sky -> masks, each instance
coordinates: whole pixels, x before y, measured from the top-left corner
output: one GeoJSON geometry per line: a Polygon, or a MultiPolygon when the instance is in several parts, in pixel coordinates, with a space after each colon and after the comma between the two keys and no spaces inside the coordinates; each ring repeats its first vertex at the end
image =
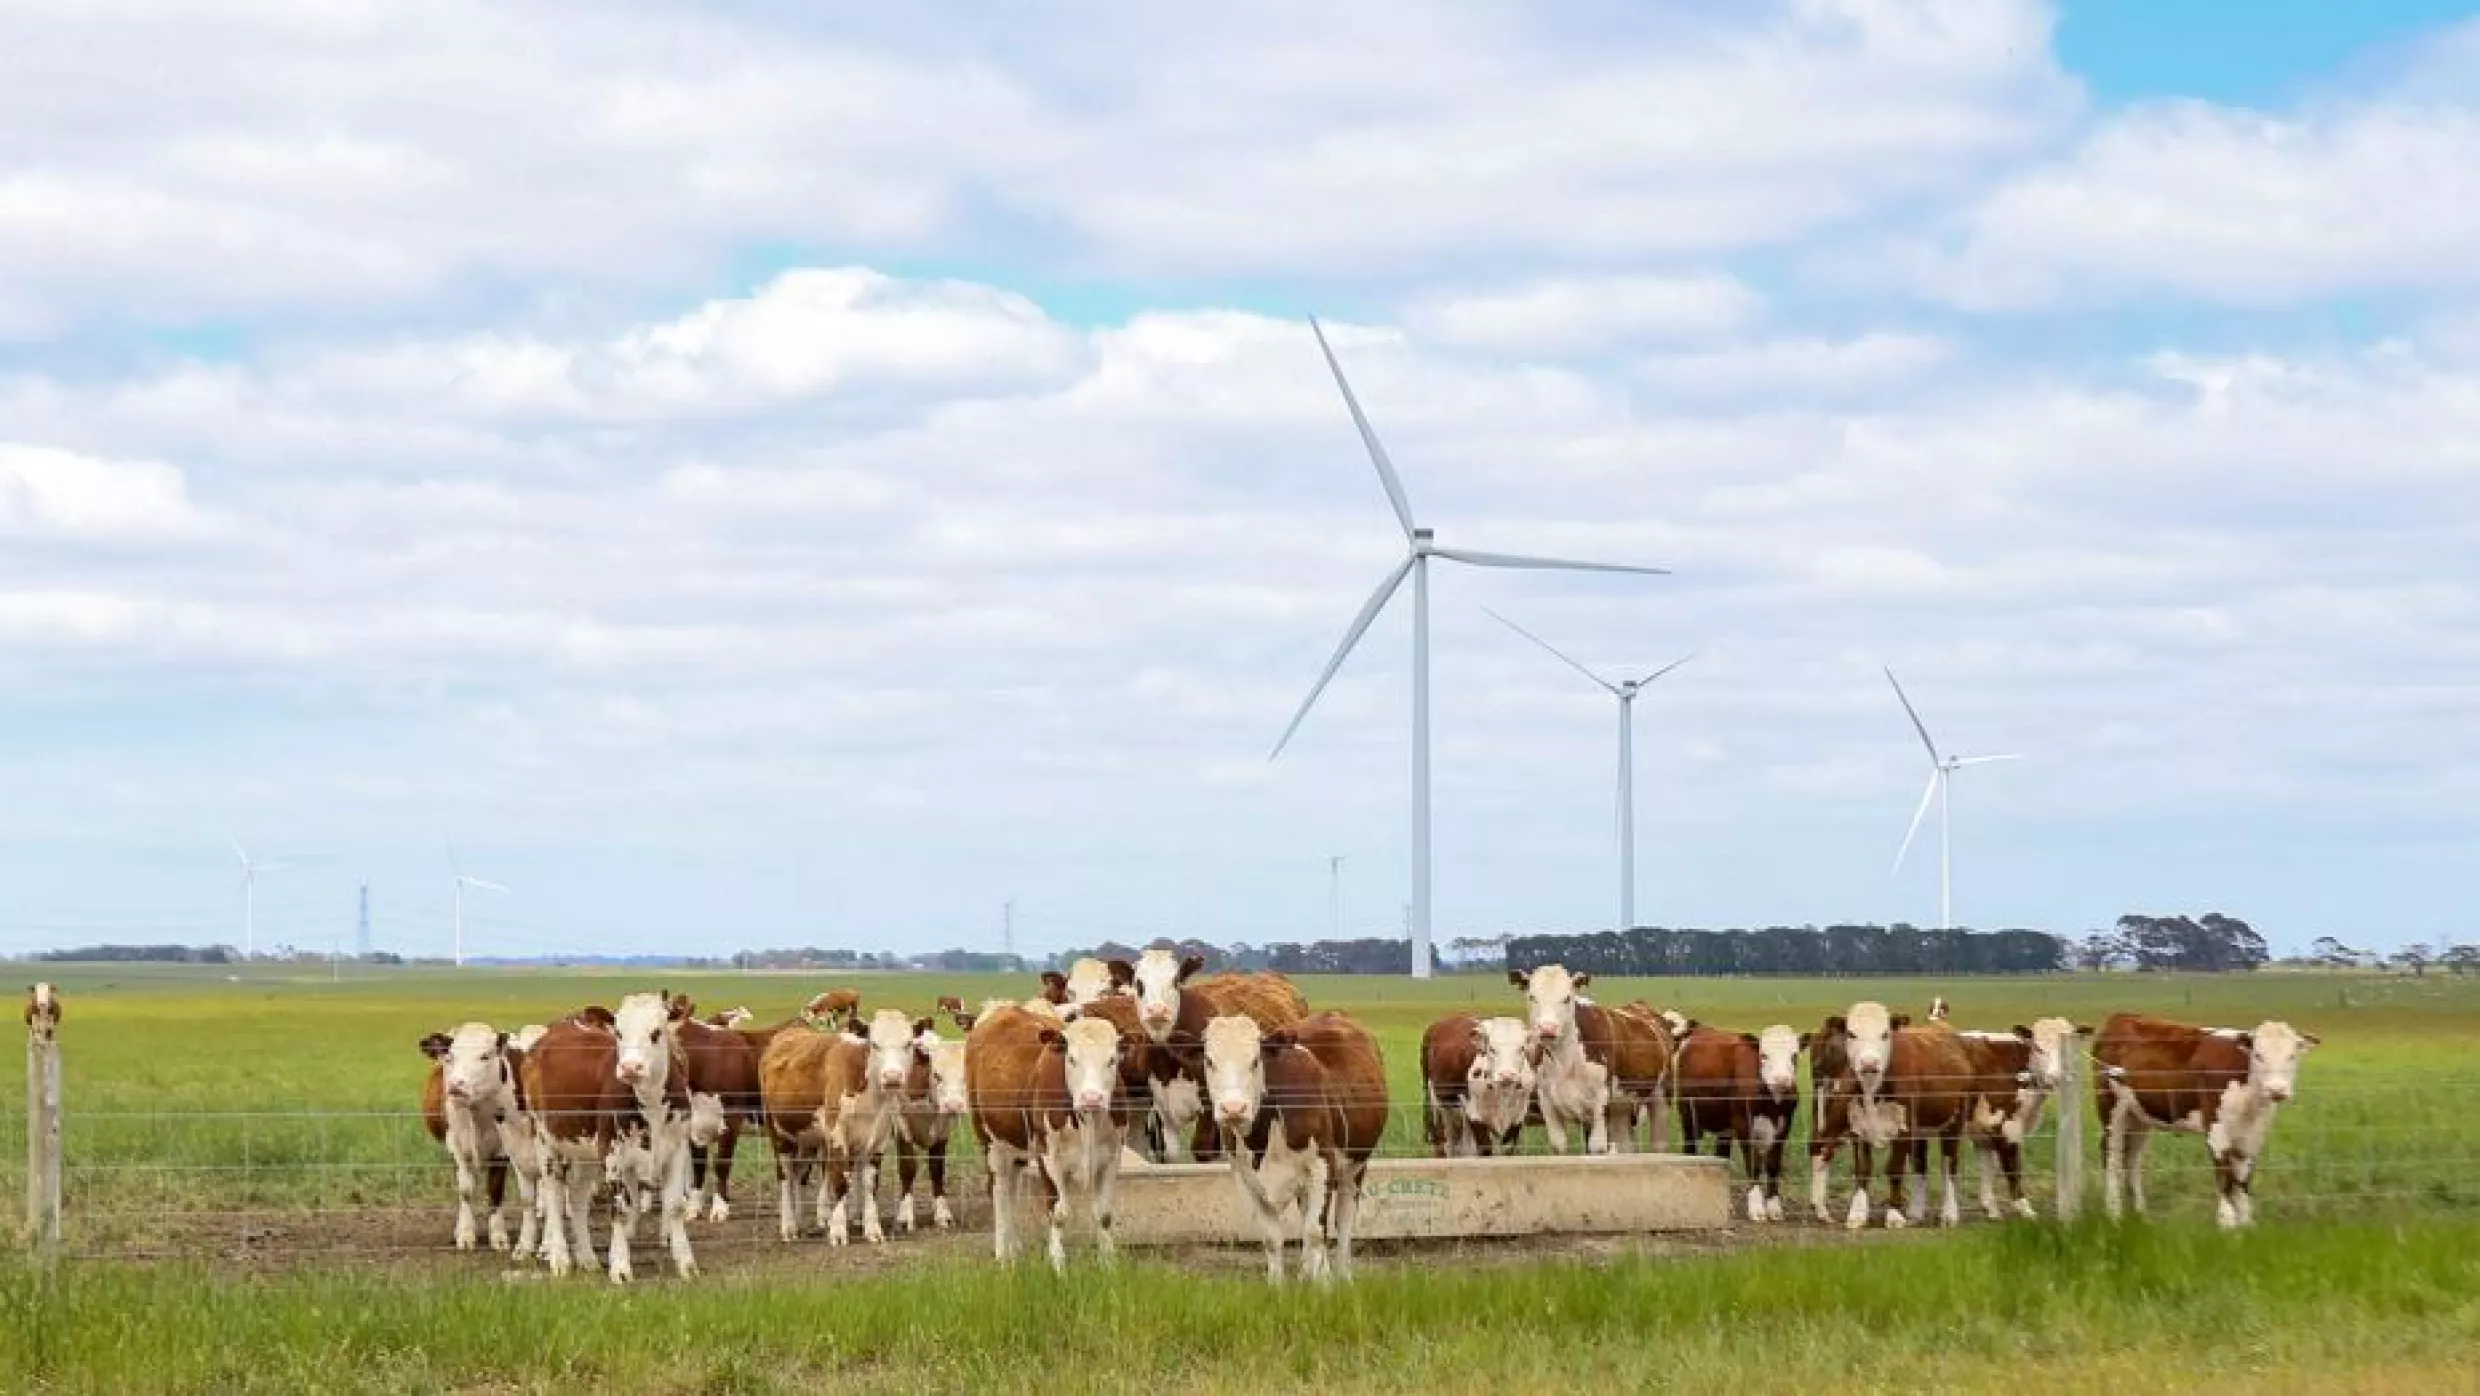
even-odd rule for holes
{"type": "Polygon", "coordinates": [[[1614,677],[1696,655],[1638,703],[1638,920],[1680,926],[1938,919],[1934,832],[1890,873],[1928,765],[1880,669],[1891,665],[1949,750],[2024,754],[1955,780],[1955,919],[2076,932],[2132,911],[2242,914],[2280,946],[2467,938],[2461,895],[2480,829],[2480,24],[2449,5],[1871,0],[1228,7],[1037,3],[942,12],[864,5],[16,0],[0,58],[0,953],[101,940],[241,941],[240,843],[258,861],[258,941],[349,950],[364,880],[380,949],[447,951],[452,864],[511,887],[468,905],[475,953],[999,948],[1007,902],[1022,952],[1167,933],[1256,942],[1327,935],[1335,856],[1346,934],[1395,932],[1408,894],[1409,608],[1389,608],[1277,762],[1267,753],[1401,540],[1304,317],[1320,315],[1422,518],[1446,544],[1667,566],[1667,578],[1438,568],[1433,599],[1438,937],[1608,927],[1616,913],[1614,702],[1482,613],[1487,605],[1614,677]]]}

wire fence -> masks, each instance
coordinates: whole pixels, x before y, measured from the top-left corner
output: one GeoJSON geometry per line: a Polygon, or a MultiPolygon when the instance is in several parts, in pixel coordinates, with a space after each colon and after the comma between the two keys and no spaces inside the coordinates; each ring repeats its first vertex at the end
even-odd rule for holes
{"type": "MultiPolygon", "coordinates": [[[[78,1258],[249,1260],[276,1264],[453,1255],[454,1168],[417,1111],[354,1108],[80,1109],[72,1099],[60,1113],[60,1256],[78,1258]]],[[[2480,1085],[2480,1067],[2382,1071],[2339,1067],[2323,1076],[2306,1071],[2297,1098],[2280,1109],[2259,1159],[2252,1189],[2258,1219],[2480,1209],[2480,1137],[2461,1120],[2462,1104],[2480,1085]]],[[[2044,1218],[2056,1212],[2061,1163],[2077,1159],[2086,1211],[2101,1212],[2106,1132],[2088,1079],[2071,1094],[2047,1099],[2020,1152],[2022,1193],[2044,1218]],[[2080,1113],[2069,1157],[2059,1149],[2061,1104],[2080,1113]]],[[[788,1249],[777,1236],[778,1179],[774,1154],[762,1128],[741,1128],[730,1180],[730,1220],[696,1222],[697,1245],[730,1253],[788,1249]]],[[[2142,1162],[2143,1191],[2157,1219],[2210,1223],[2218,1190],[2209,1148],[2197,1135],[2156,1130],[2142,1162]]],[[[1780,1176],[1785,1225],[1818,1228],[1810,1175],[1817,1097],[1804,1078],[1780,1176]]],[[[969,1122],[956,1122],[946,1160],[946,1193],[961,1231],[988,1233],[987,1183],[969,1122]]],[[[1395,1067],[1379,1158],[1433,1156],[1420,1090],[1395,1067]]],[[[0,1184],[15,1198],[36,1181],[28,1112],[0,1111],[0,1184]]],[[[1962,1145],[1956,1197],[1967,1224],[1985,1224],[1982,1141],[1962,1145]]],[[[1836,1149],[1827,1194],[1827,1222],[1841,1226],[1851,1197],[1853,1149],[1836,1149]]],[[[1730,1169],[1735,1235],[1762,1229],[1746,1220],[1744,1154],[1734,1147],[1730,1169]]],[[[877,1180],[881,1215],[893,1215],[898,1172],[892,1153],[881,1160],[877,1180]]],[[[1523,1126],[1516,1153],[1550,1152],[1542,1126],[1523,1126]]],[[[1684,1137],[1677,1113],[1664,1107],[1659,1138],[1675,1151],[1684,1137]]],[[[1933,1141],[1927,1215],[1933,1221],[1943,1199],[1933,1141]]],[[[1640,1116],[1626,1132],[1633,1150],[1646,1149],[1653,1121],[1640,1116]]],[[[1880,1151],[1872,1197],[1883,1207],[1891,1161],[1880,1151]]],[[[2001,1211],[2010,1211],[2014,1192],[2000,1176],[1991,1190],[2001,1211]]],[[[929,1198],[926,1171],[913,1190],[926,1228],[929,1198]]],[[[508,1183],[509,1227],[517,1229],[519,1185],[508,1183]]],[[[813,1194],[804,1186],[798,1205],[806,1227],[813,1194]]],[[[30,1198],[26,1240],[35,1240],[37,1212],[30,1198]]],[[[813,1233],[790,1245],[803,1252],[820,1244],[813,1233]]],[[[1130,1147],[1147,1148],[1143,1130],[1129,1131],[1130,1147]]],[[[1584,1131],[1574,1129],[1567,1148],[1581,1152],[1584,1131]]]]}

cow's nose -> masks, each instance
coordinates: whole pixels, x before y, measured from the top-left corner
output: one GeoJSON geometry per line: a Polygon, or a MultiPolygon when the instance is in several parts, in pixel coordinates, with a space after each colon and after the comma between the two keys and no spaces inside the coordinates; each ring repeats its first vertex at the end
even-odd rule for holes
{"type": "Polygon", "coordinates": [[[1104,1093],[1098,1090],[1085,1090],[1079,1094],[1080,1108],[1087,1111],[1095,1111],[1104,1108],[1107,1103],[1107,1098],[1104,1093]]]}
{"type": "Polygon", "coordinates": [[[2292,1094],[2292,1087],[2286,1084],[2275,1083],[2268,1086],[2266,1092],[2270,1100],[2276,1103],[2283,1103],[2288,1101],[2292,1094]]]}
{"type": "Polygon", "coordinates": [[[890,1088],[897,1088],[902,1086],[904,1079],[904,1073],[899,1071],[881,1072],[880,1082],[882,1086],[890,1088]]]}
{"type": "Polygon", "coordinates": [[[1538,1035],[1545,1039],[1555,1037],[1558,1031],[1557,1024],[1551,1021],[1545,1021],[1537,1024],[1536,1030],[1538,1035]]]}
{"type": "Polygon", "coordinates": [[[1250,1112],[1246,1100],[1226,1099],[1219,1103],[1219,1111],[1224,1118],[1234,1120],[1245,1119],[1250,1112]]]}

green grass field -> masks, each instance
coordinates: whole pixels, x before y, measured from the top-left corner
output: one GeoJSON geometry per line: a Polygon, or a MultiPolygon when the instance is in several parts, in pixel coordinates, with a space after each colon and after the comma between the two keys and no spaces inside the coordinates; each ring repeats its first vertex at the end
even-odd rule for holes
{"type": "MultiPolygon", "coordinates": [[[[2279,1124],[2258,1188],[2260,1230],[2236,1240],[2213,1232],[2200,1142],[2165,1138],[2153,1150],[2155,1226],[2124,1231],[1986,1227],[1852,1243],[1820,1227],[1680,1257],[1609,1254],[1518,1262],[1482,1247],[1379,1254],[1349,1296],[1268,1295],[1229,1266],[1178,1256],[1068,1279],[992,1273],[979,1243],[894,1242],[911,1263],[853,1265],[850,1253],[756,1239],[773,1187],[763,1146],[745,1146],[736,1191],[751,1262],[722,1250],[699,1282],[610,1295],[594,1284],[507,1286],[493,1257],[440,1257],[450,1218],[446,1165],[411,1114],[425,1066],[416,1039],[472,1017],[511,1027],[658,984],[657,979],[548,972],[395,973],[337,982],[142,966],[45,967],[64,993],[70,1262],[46,1290],[16,1270],[4,1278],[6,1340],[50,1389],[538,1388],[598,1375],[631,1390],[788,1390],[822,1383],[957,1390],[1035,1384],[1043,1372],[1078,1371],[1080,1386],[1527,1386],[1586,1375],[1641,1386],[1707,1378],[1764,1388],[1831,1380],[1846,1389],[1983,1389],[2016,1383],[2033,1363],[2083,1390],[2142,1380],[2162,1389],[2355,1390],[2480,1390],[2480,1196],[2462,1104],[2480,1072],[2480,983],[2287,974],[1920,981],[1608,980],[1592,990],[1606,1004],[1640,996],[1728,1027],[1814,1023],[1863,997],[1914,1010],[1944,992],[1962,1025],[1999,1028],[2050,1012],[2094,1022],[2121,1007],[2234,1026],[2278,1016],[2325,1038],[2279,1124]],[[235,1240],[236,1229],[279,1237],[275,1264],[235,1240]]],[[[1448,1009],[1513,1012],[1518,996],[1500,979],[1302,981],[1313,1004],[1354,1010],[1381,1035],[1399,1107],[1390,1152],[1420,1149],[1413,1065],[1421,1026],[1448,1009]]],[[[769,1022],[832,982],[860,987],[868,1004],[925,1010],[938,994],[1018,996],[1025,983],[984,977],[663,975],[709,1010],[744,1003],[769,1022]]],[[[20,1195],[23,1115],[13,1086],[0,1120],[0,1187],[20,1195]]],[[[2038,1174],[2052,1156],[2046,1137],[2027,1152],[2038,1174]]]]}

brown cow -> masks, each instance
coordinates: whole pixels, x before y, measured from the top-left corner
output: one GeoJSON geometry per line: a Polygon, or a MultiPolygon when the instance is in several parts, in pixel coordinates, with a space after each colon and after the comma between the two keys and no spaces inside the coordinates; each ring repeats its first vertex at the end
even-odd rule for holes
{"type": "Polygon", "coordinates": [[[1191,982],[1204,961],[1198,955],[1176,960],[1168,950],[1148,949],[1134,964],[1120,959],[1111,962],[1112,977],[1132,988],[1145,1034],[1169,1057],[1168,1069],[1157,1057],[1152,1101],[1161,1133],[1162,1161],[1167,1161],[1185,1133],[1196,1161],[1212,1161],[1220,1157],[1220,1134],[1201,1106],[1204,1028],[1213,1018],[1232,1014],[1248,1016],[1266,1031],[1290,1025],[1305,1016],[1305,1002],[1286,978],[1273,974],[1219,975],[1191,982]]]}
{"type": "MultiPolygon", "coordinates": [[[[695,1019],[693,1003],[685,995],[674,1000],[672,1026],[684,1058],[691,1108],[689,1137],[691,1196],[688,1215],[719,1223],[729,1219],[729,1181],[737,1140],[744,1125],[758,1128],[764,1115],[760,1097],[759,1062],[762,1050],[743,1032],[695,1019]]],[[[735,1010],[746,1019],[747,1009],[735,1010]]]]}
{"type": "Polygon", "coordinates": [[[971,1114],[989,1173],[994,1219],[994,1252],[1001,1261],[1011,1260],[1017,1252],[1016,1215],[1021,1185],[1033,1177],[1042,1181],[1049,1215],[1048,1254],[1055,1272],[1065,1269],[1064,1225],[1072,1197],[1081,1194],[1091,1203],[1100,1252],[1107,1262],[1117,1251],[1111,1223],[1128,1106],[1122,1084],[1123,1044],[1118,1028],[1101,1016],[1062,1024],[1022,1008],[1001,1007],[980,1015],[966,1041],[966,1066],[971,1114]]]}
{"type": "Polygon", "coordinates": [[[826,1101],[826,1059],[842,1032],[805,1021],[774,1031],[760,1055],[761,1115],[774,1157],[779,1187],[779,1235],[787,1243],[799,1235],[798,1191],[804,1180],[818,1183],[815,1225],[825,1228],[829,1199],[822,1177],[826,1140],[821,1111],[826,1101]]]}
{"type": "Polygon", "coordinates": [[[476,1249],[474,1203],[478,1187],[487,1191],[488,1238],[491,1250],[504,1253],[511,1248],[504,1213],[509,1173],[514,1164],[519,1184],[521,1222],[516,1254],[520,1259],[532,1255],[537,1241],[536,1164],[531,1116],[526,1108],[521,1079],[523,1053],[510,1045],[508,1035],[479,1022],[468,1022],[451,1033],[432,1033],[421,1040],[420,1047],[433,1063],[423,1086],[422,1107],[425,1125],[434,1140],[445,1147],[455,1167],[458,1208],[453,1237],[456,1250],[476,1249]]]}
{"type": "Polygon", "coordinates": [[[823,992],[813,997],[801,1010],[800,1017],[816,1025],[834,1028],[847,1028],[858,1031],[861,1021],[859,991],[849,988],[840,988],[823,992]]]}
{"type": "Polygon", "coordinates": [[[1961,1222],[1957,1185],[1961,1143],[1981,1086],[1975,1063],[1959,1034],[1941,1019],[1916,1027],[1874,1002],[1861,1002],[1827,1024],[1831,1033],[1838,1023],[1848,1070],[1835,1084],[1853,1145],[1855,1193],[1845,1226],[1855,1231],[1866,1227],[1870,1215],[1869,1190],[1877,1149],[1887,1150],[1890,1199],[1884,1222],[1892,1230],[1926,1219],[1927,1187],[1907,1207],[1905,1165],[1916,1149],[1925,1163],[1927,1142],[1938,1141],[1944,1188],[1939,1219],[1948,1227],[1961,1222]]]}
{"type": "Polygon", "coordinates": [[[1784,1219],[1781,1185],[1784,1154],[1797,1112],[1797,1065],[1804,1038],[1786,1025],[1773,1025],[1756,1034],[1733,1033],[1698,1024],[1688,1032],[1675,1058],[1675,1088],[1684,1152],[1694,1155],[1706,1134],[1716,1137],[1716,1156],[1727,1156],[1732,1141],[1738,1141],[1749,1182],[1745,1213],[1752,1224],[1784,1219]]]}
{"type": "Polygon", "coordinates": [[[635,994],[623,999],[608,1031],[573,1018],[551,1026],[525,1056],[520,1078],[535,1119],[541,1170],[540,1195],[545,1227],[542,1249],[556,1276],[593,1262],[587,1219],[597,1169],[612,1186],[617,1214],[611,1227],[609,1273],[615,1284],[632,1279],[629,1234],[651,1188],[661,1209],[662,1230],[677,1272],[686,1277],[696,1269],[685,1226],[689,1097],[676,1043],[669,1030],[669,995],[635,994]]]}
{"type": "Polygon", "coordinates": [[[1632,1148],[1635,1121],[1642,1112],[1652,1111],[1655,1147],[1662,1146],[1667,1131],[1665,1089],[1671,1066],[1672,1044],[1667,1025],[1657,1014],[1605,1010],[1581,998],[1576,991],[1591,983],[1591,972],[1573,974],[1556,964],[1537,967],[1530,974],[1509,970],[1510,983],[1523,990],[1537,1040],[1537,1093],[1546,1134],[1554,1150],[1564,1152],[1570,1124],[1586,1130],[1588,1152],[1597,1154],[1632,1148]]]}
{"type": "Polygon", "coordinates": [[[872,1244],[884,1243],[876,1185],[878,1164],[895,1138],[917,1039],[932,1028],[930,1018],[911,1021],[898,1009],[880,1009],[870,1018],[866,1037],[840,1036],[830,1047],[821,1068],[823,1087],[819,1120],[824,1142],[825,1179],[820,1196],[821,1205],[830,1194],[836,1201],[826,1223],[828,1244],[839,1247],[849,1242],[849,1210],[857,1206],[865,1239],[872,1244]]]}
{"type": "Polygon", "coordinates": [[[1458,1012],[1435,1020],[1424,1033],[1420,1054],[1424,1090],[1424,1123],[1436,1156],[1489,1156],[1499,1149],[1513,1150],[1533,1101],[1536,1072],[1531,1057],[1531,1037],[1522,1021],[1509,1017],[1481,1018],[1458,1012]]]}
{"type": "Polygon", "coordinates": [[[963,1041],[941,1038],[934,1032],[923,1032],[915,1043],[914,1058],[906,1083],[896,1142],[899,1173],[897,1227],[908,1233],[916,1229],[913,1186],[921,1162],[926,1158],[932,1205],[932,1223],[937,1230],[950,1230],[955,1223],[946,1193],[946,1156],[956,1123],[969,1111],[963,1041]]]}
{"type": "Polygon", "coordinates": [[[2204,1135],[2212,1156],[2218,1197],[2217,1221],[2227,1229],[2252,1223],[2252,1179],[2278,1109],[2293,1097],[2299,1062],[2320,1040],[2276,1019],[2262,1022],[2253,1031],[2197,1027],[2123,1012],[2107,1019],[2095,1044],[2097,1102],[2105,1129],[2105,1203],[2111,1218],[2121,1216],[2123,1184],[2140,1215],[2147,1208],[2141,1170],[2150,1130],[2163,1129],[2204,1135]]]}
{"type": "Polygon", "coordinates": [[[1059,1007],[1081,1006],[1105,995],[1121,991],[1124,986],[1118,982],[1110,966],[1100,960],[1088,957],[1077,960],[1066,974],[1048,970],[1040,973],[1041,999],[1059,1007]]]}
{"type": "Polygon", "coordinates": [[[54,986],[48,982],[39,982],[29,986],[24,1018],[31,1040],[52,1041],[62,1018],[62,1001],[54,986]]]}
{"type": "Polygon", "coordinates": [[[1967,1031],[1960,1034],[1974,1057],[1980,1084],[1968,1132],[1980,1164],[1982,1207],[1992,1221],[2005,1217],[1997,1196],[1996,1176],[2003,1171],[2013,1214],[2029,1219],[2037,1214],[2022,1189],[2022,1146],[2038,1126],[2043,1105],[2061,1084],[2064,1052],[2078,1049],[2077,1037],[2090,1031],[2062,1018],[2046,1017],[2006,1033],[1967,1031]]]}
{"type": "Polygon", "coordinates": [[[1271,1282],[1283,1280],[1282,1211],[1297,1203],[1301,1218],[1302,1274],[1316,1282],[1328,1278],[1330,1237],[1333,1273],[1351,1279],[1353,1233],[1367,1164],[1381,1140],[1389,1114],[1383,1060],[1375,1037],[1346,1015],[1329,1011],[1268,1032],[1244,1014],[1220,1016],[1208,1023],[1204,1036],[1205,1071],[1215,1119],[1231,1152],[1234,1180],[1257,1217],[1271,1282]]]}

